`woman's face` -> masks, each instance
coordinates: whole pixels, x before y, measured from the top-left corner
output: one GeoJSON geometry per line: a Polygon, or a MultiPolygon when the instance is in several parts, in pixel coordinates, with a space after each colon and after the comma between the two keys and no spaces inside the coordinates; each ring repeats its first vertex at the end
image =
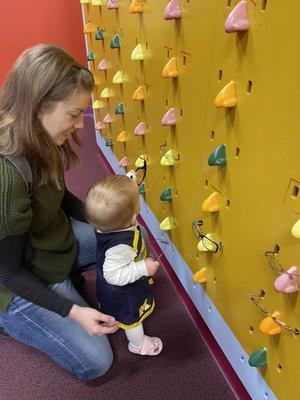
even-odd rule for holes
{"type": "Polygon", "coordinates": [[[40,111],[38,116],[42,125],[48,134],[53,140],[56,145],[61,146],[68,138],[75,129],[83,128],[83,114],[88,105],[89,100],[91,93],[86,91],[82,91],[73,95],[70,99],[56,103],[55,107],[50,110],[52,111],[40,111]]]}

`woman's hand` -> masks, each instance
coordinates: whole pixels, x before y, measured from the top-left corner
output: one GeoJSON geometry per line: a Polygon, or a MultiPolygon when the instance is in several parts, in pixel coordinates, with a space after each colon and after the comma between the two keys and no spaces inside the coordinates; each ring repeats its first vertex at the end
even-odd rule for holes
{"type": "Polygon", "coordinates": [[[70,310],[69,317],[78,323],[91,335],[100,335],[113,333],[119,329],[118,322],[117,322],[114,317],[104,314],[100,312],[95,309],[88,307],[82,307],[74,304],[70,310]]]}

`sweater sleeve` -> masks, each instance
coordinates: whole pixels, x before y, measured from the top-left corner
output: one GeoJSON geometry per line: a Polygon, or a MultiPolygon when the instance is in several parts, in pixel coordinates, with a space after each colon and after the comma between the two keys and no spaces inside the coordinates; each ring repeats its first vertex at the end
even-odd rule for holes
{"type": "Polygon", "coordinates": [[[135,282],[139,279],[144,276],[148,276],[148,272],[146,266],[145,261],[143,260],[136,262],[134,260],[136,253],[132,247],[124,244],[119,244],[119,245],[112,247],[106,251],[105,256],[105,260],[103,266],[103,273],[104,277],[108,283],[113,284],[119,286],[123,286],[129,283],[135,282]]]}
{"type": "Polygon", "coordinates": [[[62,202],[62,208],[67,216],[70,217],[74,218],[80,221],[88,223],[85,216],[84,203],[66,188],[62,202]]]}
{"type": "Polygon", "coordinates": [[[2,284],[12,292],[28,301],[48,310],[56,313],[64,317],[68,315],[74,303],[59,295],[48,287],[42,281],[23,266],[23,255],[27,234],[22,235],[10,236],[0,240],[0,283],[2,284]]]}

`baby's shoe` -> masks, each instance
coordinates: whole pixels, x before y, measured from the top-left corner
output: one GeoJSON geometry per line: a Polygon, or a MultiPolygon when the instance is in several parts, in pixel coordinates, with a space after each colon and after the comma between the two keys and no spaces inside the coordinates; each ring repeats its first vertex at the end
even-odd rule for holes
{"type": "Polygon", "coordinates": [[[162,351],[163,345],[161,340],[157,337],[153,337],[147,336],[145,335],[143,343],[139,348],[137,348],[133,347],[129,342],[128,347],[129,351],[133,353],[143,355],[154,356],[158,355],[162,351]]]}

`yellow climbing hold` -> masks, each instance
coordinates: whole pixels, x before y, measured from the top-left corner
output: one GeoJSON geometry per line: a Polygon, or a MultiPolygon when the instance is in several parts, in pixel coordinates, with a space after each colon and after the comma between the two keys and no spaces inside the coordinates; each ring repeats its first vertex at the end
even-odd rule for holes
{"type": "Polygon", "coordinates": [[[92,107],[94,109],[100,109],[105,107],[105,105],[101,100],[97,100],[93,102],[92,107]]]}
{"type": "Polygon", "coordinates": [[[236,91],[236,85],[234,81],[231,81],[220,91],[215,99],[214,105],[218,108],[226,108],[235,107],[237,102],[236,91]]]}
{"type": "Polygon", "coordinates": [[[92,0],[92,6],[101,6],[107,4],[107,0],[92,0]]]}
{"type": "Polygon", "coordinates": [[[214,251],[215,249],[214,240],[212,234],[209,233],[205,235],[206,237],[201,238],[201,239],[198,244],[197,249],[201,252],[205,252],[214,251]]]}
{"type": "Polygon", "coordinates": [[[172,166],[176,163],[175,162],[179,160],[179,155],[177,151],[173,149],[171,149],[165,153],[162,157],[160,161],[160,164],[163,166],[172,166]]]}
{"type": "Polygon", "coordinates": [[[162,77],[167,78],[174,78],[178,77],[179,73],[178,70],[177,59],[176,57],[172,57],[167,63],[163,69],[162,73],[162,77]]]}
{"type": "Polygon", "coordinates": [[[100,96],[102,98],[109,98],[113,96],[113,92],[112,89],[108,88],[104,88],[101,93],[100,96]]]}
{"type": "Polygon", "coordinates": [[[299,239],[300,237],[300,219],[298,219],[294,224],[291,230],[291,234],[296,238],[299,239]]]}
{"type": "Polygon", "coordinates": [[[135,167],[138,168],[143,168],[145,165],[145,160],[146,162],[148,161],[148,157],[145,155],[143,154],[139,156],[135,162],[135,167]]]}
{"type": "Polygon", "coordinates": [[[175,219],[172,217],[166,217],[160,224],[160,229],[165,231],[172,230],[175,228],[176,224],[175,219]]]}
{"type": "Polygon", "coordinates": [[[145,50],[143,45],[142,44],[138,44],[133,50],[131,54],[131,60],[136,61],[140,61],[144,60],[145,56],[145,50]]]}
{"type": "Polygon", "coordinates": [[[122,84],[128,81],[128,77],[125,73],[124,71],[120,70],[113,76],[113,83],[116,84],[122,84]]]}

